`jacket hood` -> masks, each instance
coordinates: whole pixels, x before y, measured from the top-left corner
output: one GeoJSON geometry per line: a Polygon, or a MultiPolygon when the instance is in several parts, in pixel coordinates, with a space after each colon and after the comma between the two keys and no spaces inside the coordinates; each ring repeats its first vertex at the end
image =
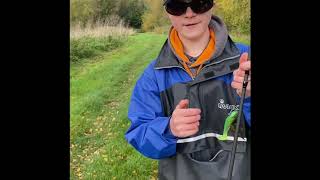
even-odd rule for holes
{"type": "MultiPolygon", "coordinates": [[[[213,15],[209,23],[209,27],[213,30],[215,38],[215,50],[210,59],[210,61],[214,60],[222,54],[228,45],[228,39],[230,39],[228,35],[228,32],[225,23],[218,17],[214,15],[213,15]]],[[[158,57],[155,66],[156,69],[172,67],[173,66],[181,66],[179,62],[179,60],[181,61],[180,57],[176,54],[170,42],[169,38],[168,38],[161,49],[158,57]]],[[[227,51],[233,55],[234,55],[238,53],[238,52],[227,51]]]]}

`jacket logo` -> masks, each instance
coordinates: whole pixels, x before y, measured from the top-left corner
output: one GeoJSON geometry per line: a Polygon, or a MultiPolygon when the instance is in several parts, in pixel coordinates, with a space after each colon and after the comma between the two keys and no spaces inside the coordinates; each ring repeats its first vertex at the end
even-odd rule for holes
{"type": "Polygon", "coordinates": [[[235,105],[225,104],[223,99],[220,99],[218,104],[218,108],[223,109],[232,110],[230,111],[239,110],[239,105],[235,105]]]}

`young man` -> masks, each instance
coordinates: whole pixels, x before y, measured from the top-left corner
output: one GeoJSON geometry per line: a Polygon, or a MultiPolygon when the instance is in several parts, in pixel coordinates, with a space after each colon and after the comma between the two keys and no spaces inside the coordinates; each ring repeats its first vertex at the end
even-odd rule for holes
{"type": "MultiPolygon", "coordinates": [[[[227,178],[234,136],[234,125],[225,129],[227,120],[232,112],[239,110],[239,103],[245,71],[250,71],[250,61],[247,61],[248,55],[248,47],[241,44],[236,44],[230,39],[225,25],[220,18],[212,15],[213,0],[165,0],[164,5],[172,25],[169,35],[158,56],[145,70],[136,84],[131,99],[128,116],[132,123],[126,134],[127,141],[142,154],[150,158],[159,159],[159,180],[166,180],[222,180],[227,178]]],[[[241,121],[237,148],[233,171],[233,180],[245,180],[250,179],[250,144],[250,85],[249,81],[246,93],[241,121]]]]}

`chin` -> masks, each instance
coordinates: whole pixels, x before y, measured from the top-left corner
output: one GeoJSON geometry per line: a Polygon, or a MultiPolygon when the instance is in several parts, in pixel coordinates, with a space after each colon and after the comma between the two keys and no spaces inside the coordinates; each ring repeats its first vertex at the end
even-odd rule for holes
{"type": "Polygon", "coordinates": [[[199,31],[185,31],[181,34],[185,37],[184,38],[191,40],[194,40],[200,38],[203,33],[199,31]]]}

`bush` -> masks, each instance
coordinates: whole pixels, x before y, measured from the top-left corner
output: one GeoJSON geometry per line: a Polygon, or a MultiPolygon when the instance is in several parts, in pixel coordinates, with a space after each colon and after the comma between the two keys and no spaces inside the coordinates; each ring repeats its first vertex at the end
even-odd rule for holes
{"type": "Polygon", "coordinates": [[[251,22],[250,13],[250,0],[219,0],[221,1],[216,1],[216,7],[214,7],[214,13],[223,19],[227,26],[229,31],[236,33],[250,34],[250,20],[251,22]]]}
{"type": "Polygon", "coordinates": [[[129,0],[131,1],[125,0],[121,0],[120,3],[119,7],[118,14],[125,22],[125,23],[134,28],[141,28],[142,22],[142,16],[145,10],[145,6],[142,0],[129,0]]]}
{"type": "Polygon", "coordinates": [[[147,8],[142,17],[142,22],[143,20],[142,27],[142,31],[154,31],[156,28],[156,32],[157,31],[161,30],[161,26],[170,26],[170,22],[168,18],[162,5],[163,3],[162,1],[156,0],[158,1],[150,0],[145,0],[146,8],[147,8]]]}
{"type": "Polygon", "coordinates": [[[118,1],[112,0],[71,0],[70,5],[70,21],[72,25],[80,22],[81,26],[85,26],[88,24],[93,24],[98,21],[102,21],[102,23],[114,16],[118,16],[125,21],[125,23],[132,27],[137,28],[141,28],[142,20],[142,16],[145,10],[145,6],[143,0],[116,0],[118,1]]]}
{"type": "Polygon", "coordinates": [[[116,48],[120,46],[125,42],[125,38],[108,36],[106,37],[83,37],[76,39],[71,39],[70,44],[70,58],[71,62],[76,62],[82,59],[86,58],[90,58],[95,56],[99,54],[103,51],[109,51],[116,48]]]}

